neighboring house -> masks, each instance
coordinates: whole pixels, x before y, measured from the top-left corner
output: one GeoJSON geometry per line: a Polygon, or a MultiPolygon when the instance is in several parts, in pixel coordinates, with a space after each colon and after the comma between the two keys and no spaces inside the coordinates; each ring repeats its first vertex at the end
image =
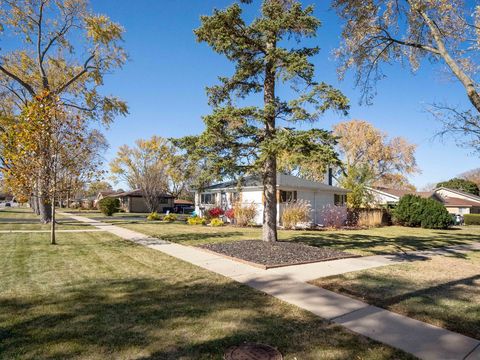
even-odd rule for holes
{"type": "Polygon", "coordinates": [[[478,196],[463,192],[458,190],[441,187],[429,192],[418,192],[406,190],[400,190],[377,187],[369,189],[374,199],[372,203],[379,205],[385,205],[396,204],[403,195],[410,194],[417,195],[426,198],[431,198],[441,203],[445,206],[449,213],[456,214],[476,214],[480,213],[480,197],[478,196]]]}
{"type": "Polygon", "coordinates": [[[97,195],[95,200],[94,201],[94,206],[96,206],[100,200],[106,197],[111,196],[125,192],[122,190],[118,190],[120,191],[114,190],[106,190],[104,191],[100,191],[97,195]]]}
{"type": "MultiPolygon", "coordinates": [[[[150,211],[148,208],[141,190],[133,190],[133,191],[111,194],[110,197],[117,197],[120,201],[121,207],[125,212],[142,213],[149,213],[150,211]]],[[[174,201],[173,197],[163,193],[160,197],[160,208],[156,211],[163,213],[170,209],[170,211],[173,209],[174,201]]]]}
{"type": "Polygon", "coordinates": [[[192,212],[194,208],[194,204],[192,201],[181,199],[175,199],[174,202],[174,212],[177,213],[190,213],[192,212]]]}
{"type": "MultiPolygon", "coordinates": [[[[304,200],[310,203],[312,211],[311,218],[312,222],[319,224],[323,224],[323,212],[326,206],[345,206],[348,190],[331,185],[331,176],[326,179],[324,183],[311,181],[297,177],[278,173],[277,176],[277,221],[280,223],[283,210],[288,202],[300,200],[304,200]]],[[[210,209],[214,207],[219,207],[225,210],[232,208],[234,203],[238,202],[244,205],[253,204],[257,207],[257,216],[255,220],[256,224],[262,224],[264,206],[263,189],[262,179],[258,176],[249,176],[244,178],[241,184],[236,181],[231,181],[217,184],[207,187],[200,192],[195,192],[195,209],[198,215],[202,215],[210,209]]]]}

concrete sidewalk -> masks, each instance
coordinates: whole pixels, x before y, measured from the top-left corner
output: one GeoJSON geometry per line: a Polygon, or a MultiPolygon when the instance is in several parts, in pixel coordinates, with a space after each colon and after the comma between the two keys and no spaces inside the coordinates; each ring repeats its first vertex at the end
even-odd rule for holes
{"type": "MultiPolygon", "coordinates": [[[[215,254],[205,252],[201,250],[149,237],[137,232],[83,217],[64,213],[75,220],[86,223],[130,241],[159,251],[247,285],[343,326],[352,331],[405,351],[425,360],[478,360],[480,353],[480,341],[460,334],[406,317],[306,283],[305,281],[324,276],[365,269],[408,261],[405,257],[389,255],[337,260],[328,262],[265,270],[234,261],[215,254]]],[[[429,252],[416,252],[414,255],[465,252],[471,249],[480,249],[478,245],[429,250],[429,252]]]]}

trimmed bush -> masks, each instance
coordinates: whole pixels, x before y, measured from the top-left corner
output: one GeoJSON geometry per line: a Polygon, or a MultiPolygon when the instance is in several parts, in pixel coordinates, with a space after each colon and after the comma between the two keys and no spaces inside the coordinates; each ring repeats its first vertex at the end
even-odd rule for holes
{"type": "Polygon", "coordinates": [[[147,217],[147,220],[150,221],[156,221],[161,220],[161,219],[160,215],[156,212],[154,212],[150,213],[147,217]]]}
{"type": "Polygon", "coordinates": [[[464,216],[464,219],[465,225],[480,225],[480,214],[466,214],[462,216],[464,216]]]}
{"type": "Polygon", "coordinates": [[[187,223],[190,225],[206,225],[207,222],[206,219],[203,218],[198,216],[194,216],[187,219],[187,223]]]}
{"type": "Polygon", "coordinates": [[[178,221],[176,220],[178,219],[176,214],[170,214],[172,213],[165,215],[163,219],[163,221],[170,222],[178,221]]]}
{"type": "Polygon", "coordinates": [[[393,212],[393,223],[410,227],[419,227],[433,229],[442,229],[447,228],[452,225],[452,217],[441,203],[429,198],[422,198],[416,195],[409,194],[402,197],[393,212]]]}
{"type": "Polygon", "coordinates": [[[101,212],[105,215],[107,216],[111,216],[115,213],[119,211],[120,203],[119,198],[107,197],[102,199],[98,202],[98,207],[101,212]]]}
{"type": "Polygon", "coordinates": [[[219,227],[224,225],[224,222],[219,218],[213,218],[210,223],[210,226],[215,227],[219,227]]]}
{"type": "Polygon", "coordinates": [[[282,224],[285,229],[295,229],[298,224],[308,222],[310,218],[311,207],[309,203],[303,200],[300,200],[295,202],[287,203],[282,213],[282,224]]]}

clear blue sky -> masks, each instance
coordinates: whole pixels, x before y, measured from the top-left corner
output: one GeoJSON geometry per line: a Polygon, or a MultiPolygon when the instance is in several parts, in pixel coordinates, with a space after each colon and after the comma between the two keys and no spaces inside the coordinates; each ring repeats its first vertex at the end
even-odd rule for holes
{"type": "MultiPolygon", "coordinates": [[[[131,59],[124,69],[107,78],[103,92],[118,95],[129,103],[130,115],[125,118],[118,118],[106,133],[111,147],[107,154],[107,160],[111,159],[120,145],[133,143],[135,139],[159,135],[165,137],[175,137],[202,132],[203,127],[201,116],[210,113],[205,94],[205,86],[215,83],[217,76],[231,74],[232,67],[227,60],[216,54],[205,45],[196,43],[193,31],[199,24],[200,15],[212,13],[213,8],[226,8],[232,1],[220,0],[135,0],[117,0],[113,1],[93,0],[94,11],[106,14],[126,28],[125,45],[131,59]]],[[[420,188],[426,184],[447,179],[467,170],[480,166],[478,155],[471,155],[469,150],[457,147],[452,141],[442,142],[432,139],[440,125],[425,112],[425,105],[435,102],[446,102],[463,106],[467,104],[462,87],[455,82],[447,81],[440,65],[433,66],[427,63],[416,76],[396,65],[384,69],[388,77],[378,85],[378,94],[370,106],[359,106],[360,91],[353,87],[352,74],[340,83],[336,75],[336,63],[331,53],[339,44],[340,23],[335,13],[328,8],[329,1],[304,1],[305,5],[315,3],[317,16],[323,23],[315,41],[323,50],[314,60],[318,80],[327,82],[341,89],[351,100],[352,106],[349,116],[345,119],[330,113],[314,126],[322,128],[329,128],[337,122],[355,118],[369,121],[392,136],[401,136],[418,145],[417,160],[422,173],[411,177],[411,182],[420,188]]],[[[257,5],[250,5],[248,16],[253,16],[258,9],[257,5]]]]}

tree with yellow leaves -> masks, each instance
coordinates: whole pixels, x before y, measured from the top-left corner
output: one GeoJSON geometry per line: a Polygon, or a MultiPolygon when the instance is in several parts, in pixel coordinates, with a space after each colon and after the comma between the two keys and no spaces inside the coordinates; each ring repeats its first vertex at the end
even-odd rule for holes
{"type": "Polygon", "coordinates": [[[82,117],[80,112],[68,110],[48,91],[36,96],[35,100],[27,104],[21,114],[13,120],[5,124],[4,130],[0,135],[0,141],[3,145],[3,157],[5,165],[3,172],[4,181],[7,188],[16,195],[24,198],[31,197],[31,204],[43,215],[52,219],[51,224],[52,228],[51,243],[55,245],[55,203],[66,189],[63,185],[65,177],[74,177],[78,179],[87,179],[95,176],[100,162],[96,161],[98,152],[105,143],[104,138],[94,130],[89,130],[87,121],[82,117]],[[38,206],[40,200],[52,207],[49,214],[42,214],[46,207],[38,206]]]}
{"type": "Polygon", "coordinates": [[[416,145],[410,143],[404,138],[400,137],[388,138],[387,134],[374,127],[370,122],[359,120],[353,120],[336,124],[333,128],[333,134],[339,138],[337,148],[344,165],[344,171],[340,178],[340,184],[352,191],[347,200],[350,206],[355,207],[362,206],[369,202],[366,186],[379,186],[395,188],[411,188],[406,176],[418,172],[415,156],[416,145]]]}
{"type": "MultiPolygon", "coordinates": [[[[125,64],[127,56],[121,45],[123,29],[120,25],[111,21],[107,16],[95,14],[90,10],[88,0],[5,0],[0,3],[0,21],[4,36],[9,36],[17,40],[18,47],[6,53],[0,53],[0,94],[0,110],[2,117],[16,118],[22,113],[24,118],[19,120],[23,127],[25,119],[32,121],[32,127],[48,124],[47,119],[33,119],[27,115],[45,101],[47,92],[52,107],[66,113],[70,110],[84,121],[90,120],[99,121],[105,125],[110,124],[116,115],[128,113],[127,105],[115,96],[102,96],[98,90],[103,85],[104,75],[125,64]]],[[[29,186],[37,193],[38,203],[43,222],[50,222],[50,200],[45,197],[49,189],[42,189],[43,183],[32,181],[37,177],[52,177],[44,173],[52,170],[46,163],[45,168],[33,177],[17,179],[18,183],[27,186],[28,181],[33,182],[29,186]]],[[[61,119],[72,119],[72,116],[62,116],[61,119]]],[[[46,111],[42,116],[52,115],[46,111]]],[[[27,133],[32,129],[24,129],[27,133]]],[[[23,161],[29,161],[27,156],[23,161]]],[[[50,122],[57,121],[51,118],[50,122]]]]}

